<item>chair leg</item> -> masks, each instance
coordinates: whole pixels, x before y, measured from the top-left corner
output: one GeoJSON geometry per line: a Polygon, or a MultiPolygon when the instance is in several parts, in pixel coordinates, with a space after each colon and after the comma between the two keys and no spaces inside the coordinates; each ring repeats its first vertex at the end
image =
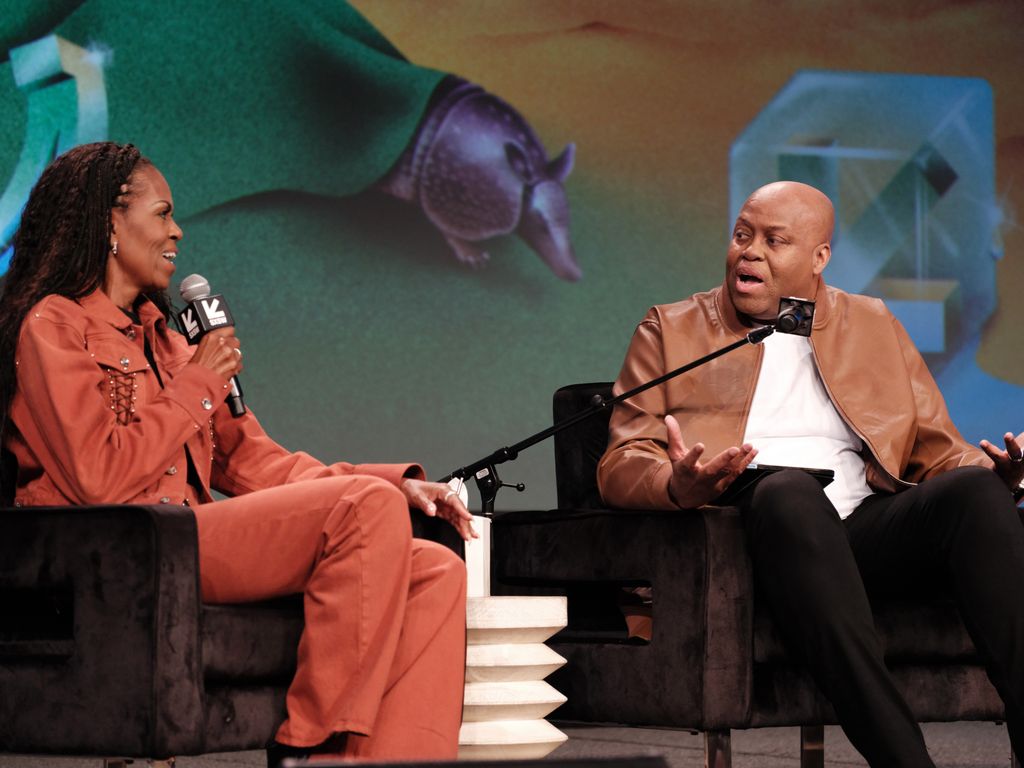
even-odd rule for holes
{"type": "Polygon", "coordinates": [[[730,730],[713,730],[705,731],[705,768],[731,768],[731,739],[730,730]]]}
{"type": "Polygon", "coordinates": [[[801,726],[801,739],[800,768],[824,768],[824,725],[814,725],[812,726],[801,726]]]}

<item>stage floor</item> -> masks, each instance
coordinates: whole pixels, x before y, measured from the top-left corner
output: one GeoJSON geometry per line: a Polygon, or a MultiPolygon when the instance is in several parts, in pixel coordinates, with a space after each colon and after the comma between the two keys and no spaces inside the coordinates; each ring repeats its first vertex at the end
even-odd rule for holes
{"type": "MultiPolygon", "coordinates": [[[[551,757],[603,758],[642,755],[663,755],[671,768],[703,768],[703,736],[686,731],[646,728],[631,728],[560,723],[559,727],[570,737],[568,741],[553,753],[551,757]]],[[[1009,764],[1009,744],[1005,727],[987,723],[954,723],[950,724],[925,724],[923,730],[933,759],[939,768],[1006,768],[1009,764]]],[[[796,768],[799,763],[799,731],[794,728],[772,728],[733,732],[732,742],[733,768],[796,768]]],[[[180,757],[177,762],[178,768],[263,768],[265,761],[264,752],[249,752],[213,754],[200,757],[180,757]]],[[[101,764],[97,759],[0,755],[0,768],[99,768],[101,764]]],[[[826,766],[865,766],[838,728],[826,728],[826,766]]]]}

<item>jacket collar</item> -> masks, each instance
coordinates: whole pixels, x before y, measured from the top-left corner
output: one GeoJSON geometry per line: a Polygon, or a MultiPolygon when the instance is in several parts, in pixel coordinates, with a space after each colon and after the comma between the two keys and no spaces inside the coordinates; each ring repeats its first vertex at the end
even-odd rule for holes
{"type": "MultiPolygon", "coordinates": [[[[744,324],[731,300],[727,287],[724,281],[722,285],[716,289],[714,305],[720,323],[732,333],[742,336],[750,332],[754,326],[744,324]]],[[[825,326],[829,318],[833,301],[832,292],[824,282],[823,278],[819,275],[815,295],[815,303],[813,329],[819,329],[825,326]]]]}
{"type": "MultiPolygon", "coordinates": [[[[132,320],[99,288],[91,293],[78,299],[77,303],[90,315],[96,319],[108,323],[121,332],[126,332],[132,324],[132,320]]],[[[143,327],[147,329],[155,327],[165,319],[156,305],[145,298],[138,308],[138,313],[143,327]]]]}

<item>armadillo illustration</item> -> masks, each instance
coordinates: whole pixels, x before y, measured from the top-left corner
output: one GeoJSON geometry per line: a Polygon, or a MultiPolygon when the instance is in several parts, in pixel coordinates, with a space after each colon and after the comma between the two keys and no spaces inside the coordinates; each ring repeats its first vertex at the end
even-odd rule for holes
{"type": "Polygon", "coordinates": [[[577,281],[583,275],[574,254],[569,231],[569,204],[562,184],[572,169],[575,149],[572,143],[555,159],[549,161],[541,142],[524,118],[512,106],[478,86],[450,75],[439,84],[407,148],[389,172],[375,185],[379,190],[417,205],[446,239],[460,262],[479,267],[490,258],[481,241],[516,232],[542,259],[559,278],[577,281]]]}

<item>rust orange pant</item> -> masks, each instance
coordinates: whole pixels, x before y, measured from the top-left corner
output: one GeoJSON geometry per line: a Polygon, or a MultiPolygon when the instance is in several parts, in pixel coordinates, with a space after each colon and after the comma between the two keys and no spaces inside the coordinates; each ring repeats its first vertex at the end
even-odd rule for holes
{"type": "Polygon", "coordinates": [[[346,475],[294,483],[196,507],[202,596],[205,601],[222,603],[245,602],[296,593],[304,593],[305,627],[298,649],[298,668],[287,695],[287,717],[275,736],[279,742],[295,746],[319,745],[334,733],[349,732],[345,755],[386,759],[450,759],[456,756],[463,697],[465,653],[465,566],[447,547],[412,538],[406,498],[390,483],[370,476],[346,475]]]}

